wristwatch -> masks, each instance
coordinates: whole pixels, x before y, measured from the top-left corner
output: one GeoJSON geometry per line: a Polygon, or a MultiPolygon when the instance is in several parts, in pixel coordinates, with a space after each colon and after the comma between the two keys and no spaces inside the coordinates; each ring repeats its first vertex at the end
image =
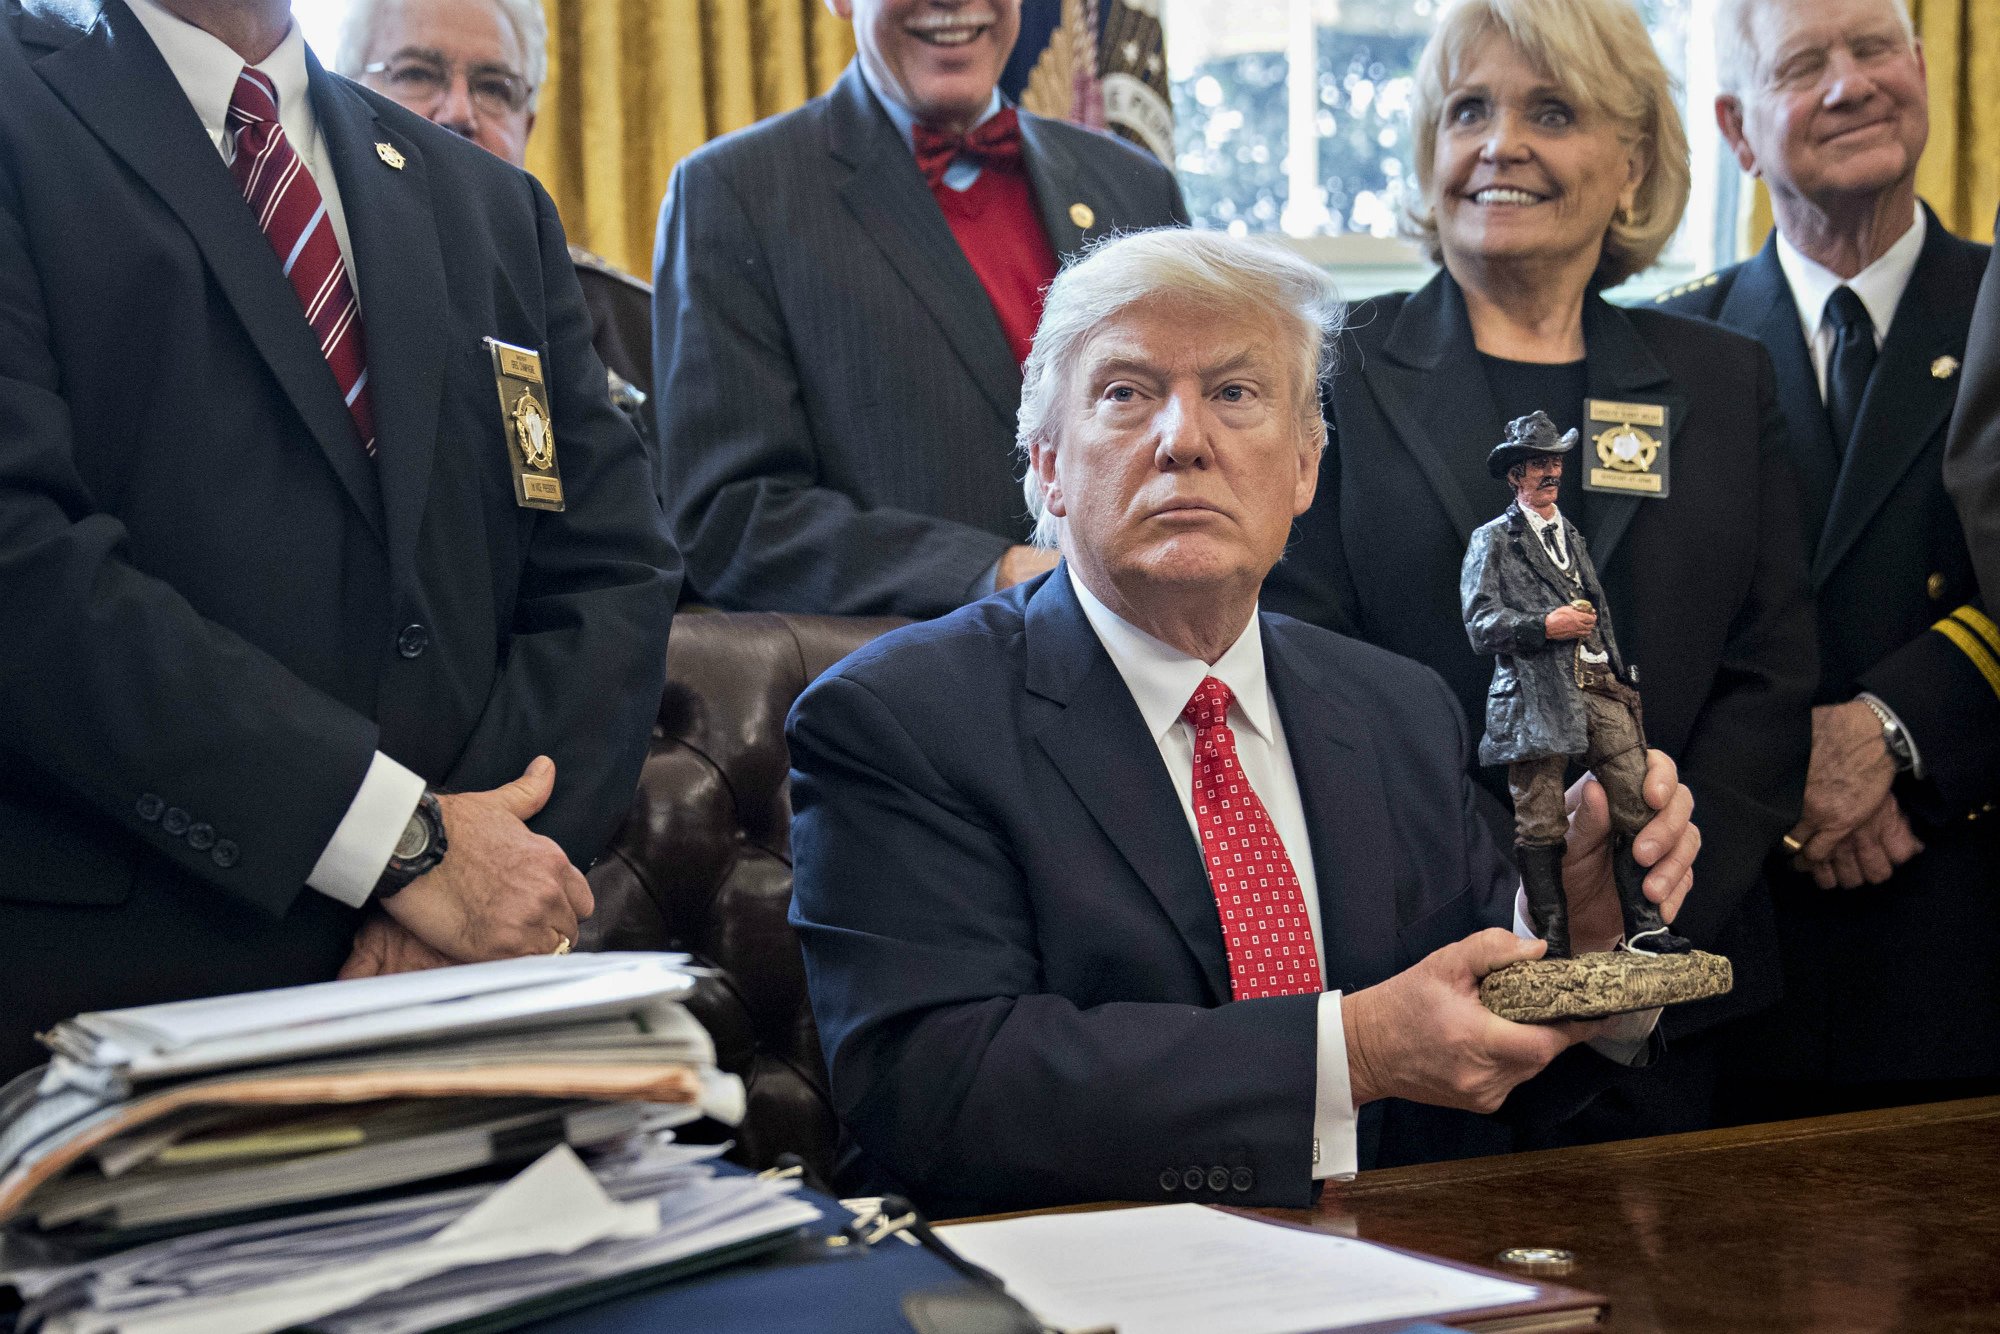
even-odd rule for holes
{"type": "Polygon", "coordinates": [[[1897,773],[1909,772],[1914,767],[1914,750],[1908,735],[1894,716],[1885,707],[1869,696],[1865,695],[1859,697],[1877,717],[1881,725],[1884,743],[1897,773]]]}
{"type": "Polygon", "coordinates": [[[448,845],[441,809],[435,795],[427,789],[421,796],[374,889],[373,898],[377,901],[385,900],[437,866],[445,855],[448,845]]]}

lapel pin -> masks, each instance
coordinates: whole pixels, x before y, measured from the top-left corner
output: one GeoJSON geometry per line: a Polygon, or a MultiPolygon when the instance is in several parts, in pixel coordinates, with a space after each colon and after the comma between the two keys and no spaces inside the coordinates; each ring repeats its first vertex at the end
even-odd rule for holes
{"type": "Polygon", "coordinates": [[[1948,379],[1956,373],[1962,363],[1956,358],[1949,355],[1938,356],[1931,364],[1930,369],[1933,378],[1940,380],[1948,379]]]}
{"type": "Polygon", "coordinates": [[[1094,212],[1086,203],[1076,202],[1071,205],[1068,211],[1068,215],[1073,224],[1080,229],[1087,230],[1094,224],[1095,218],[1094,212]]]}
{"type": "Polygon", "coordinates": [[[375,146],[378,155],[383,162],[393,169],[400,170],[404,168],[406,160],[404,156],[393,144],[386,142],[378,142],[375,146]]]}

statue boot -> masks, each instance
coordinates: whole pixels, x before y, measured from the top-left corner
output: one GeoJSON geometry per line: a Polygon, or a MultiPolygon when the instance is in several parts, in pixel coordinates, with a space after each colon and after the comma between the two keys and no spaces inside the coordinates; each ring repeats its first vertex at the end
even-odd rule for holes
{"type": "Polygon", "coordinates": [[[1568,904],[1561,873],[1565,844],[1515,846],[1516,855],[1528,906],[1529,921],[1537,935],[1548,943],[1545,959],[1572,958],[1568,918],[1568,904]]]}
{"type": "Polygon", "coordinates": [[[1632,851],[1633,837],[1617,834],[1613,844],[1613,876],[1619,898],[1626,940],[1635,951],[1658,954],[1678,954],[1691,952],[1694,947],[1690,941],[1672,932],[1663,919],[1658,908],[1643,892],[1644,869],[1638,865],[1632,851]]]}

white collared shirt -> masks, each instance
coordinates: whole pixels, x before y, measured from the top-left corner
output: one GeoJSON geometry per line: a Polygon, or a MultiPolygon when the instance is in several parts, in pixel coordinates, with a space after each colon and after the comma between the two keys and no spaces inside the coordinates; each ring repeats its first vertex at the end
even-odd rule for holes
{"type": "MultiPolygon", "coordinates": [[[[307,886],[356,908],[368,900],[426,786],[422,777],[377,751],[352,802],[308,878],[307,886]]],[[[245,61],[225,42],[162,8],[155,0],[129,0],[133,13],[151,37],[225,162],[234,160],[235,144],[225,118],[245,61]]],[[[280,125],[320,192],[357,300],[362,289],[355,268],[338,183],[310,100],[305,41],[295,21],[277,48],[255,68],[270,76],[278,92],[280,125]]]]}
{"type": "Polygon", "coordinates": [[[1556,510],[1553,518],[1545,519],[1533,507],[1522,505],[1521,509],[1536,536],[1551,553],[1552,557],[1559,568],[1566,571],[1570,568],[1567,539],[1560,511],[1556,510]],[[1553,530],[1556,540],[1551,548],[1546,535],[1549,530],[1553,530]]]}
{"type": "Polygon", "coordinates": [[[1796,304],[1824,402],[1828,369],[1836,334],[1834,324],[1826,317],[1826,306],[1833,293],[1841,286],[1852,288],[1866,310],[1873,325],[1878,351],[1886,338],[1897,307],[1910,280],[1924,244],[1927,226],[1921,206],[1917,205],[1912,224],[1888,250],[1851,279],[1844,279],[1797,249],[1779,230],[1777,244],[1779,261],[1796,304]]]}
{"type": "MultiPolygon", "coordinates": [[[[1201,840],[1193,802],[1194,729],[1180,715],[1203,678],[1213,676],[1228,686],[1233,697],[1227,717],[1243,772],[1268,812],[1300,886],[1322,978],[1326,977],[1319,897],[1307,821],[1281,719],[1270,698],[1259,619],[1255,611],[1237,639],[1212,666],[1141,631],[1109,610],[1066,563],[1064,570],[1091,625],[1131,693],[1171,779],[1194,838],[1201,840]]],[[[1316,1017],[1318,1034],[1312,1178],[1348,1177],[1357,1170],[1356,1110],[1353,1102],[1338,990],[1323,992],[1316,1017]]]]}

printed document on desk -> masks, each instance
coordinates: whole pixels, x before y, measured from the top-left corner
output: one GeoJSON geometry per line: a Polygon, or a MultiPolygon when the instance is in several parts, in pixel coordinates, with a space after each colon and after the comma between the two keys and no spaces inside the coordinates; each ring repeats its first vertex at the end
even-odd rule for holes
{"type": "Polygon", "coordinates": [[[1489,1327],[1549,1329],[1591,1326],[1601,1304],[1587,1295],[1522,1283],[1354,1239],[1269,1223],[1192,1203],[939,1226],[938,1232],[962,1257],[1000,1276],[1009,1291],[1047,1324],[1063,1332],[1116,1328],[1119,1334],[1299,1334],[1398,1327],[1406,1321],[1437,1316],[1473,1329],[1487,1322],[1454,1319],[1463,1312],[1492,1319],[1489,1327]]]}

